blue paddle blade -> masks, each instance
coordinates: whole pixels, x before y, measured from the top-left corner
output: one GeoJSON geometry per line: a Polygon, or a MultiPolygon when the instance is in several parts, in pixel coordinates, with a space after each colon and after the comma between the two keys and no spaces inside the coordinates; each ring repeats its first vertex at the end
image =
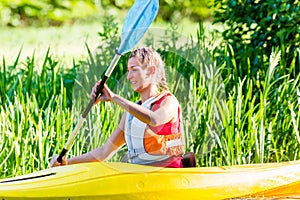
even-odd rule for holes
{"type": "Polygon", "coordinates": [[[129,11],[127,15],[123,25],[121,39],[121,43],[118,49],[118,54],[123,54],[127,52],[137,44],[143,36],[147,30],[148,28],[155,18],[157,14],[159,5],[159,0],[136,0],[134,4],[129,11]]]}

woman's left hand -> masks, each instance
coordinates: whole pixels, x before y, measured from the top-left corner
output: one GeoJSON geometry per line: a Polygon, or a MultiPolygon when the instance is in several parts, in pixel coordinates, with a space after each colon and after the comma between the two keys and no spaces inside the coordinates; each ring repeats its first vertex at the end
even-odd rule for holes
{"type": "MultiPolygon", "coordinates": [[[[96,100],[95,103],[96,104],[101,101],[111,101],[111,100],[115,94],[108,88],[106,84],[105,84],[101,94],[96,100]]],[[[90,96],[91,99],[95,98],[96,96],[98,84],[99,86],[101,81],[100,79],[94,86],[92,90],[92,92],[90,96]]]]}

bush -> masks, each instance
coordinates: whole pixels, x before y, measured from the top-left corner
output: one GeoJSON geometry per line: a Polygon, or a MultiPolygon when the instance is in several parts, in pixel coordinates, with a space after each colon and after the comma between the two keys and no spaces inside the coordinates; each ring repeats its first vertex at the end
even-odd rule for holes
{"type": "Polygon", "coordinates": [[[188,0],[174,0],[172,1],[160,1],[160,10],[159,14],[164,20],[168,21],[172,20],[176,21],[182,19],[182,18],[187,16],[192,20],[197,22],[198,21],[206,19],[211,17],[212,13],[212,12],[209,8],[209,0],[202,0],[198,1],[188,0]]]}
{"type": "Polygon", "coordinates": [[[260,69],[260,76],[263,77],[268,67],[266,60],[270,55],[274,47],[279,47],[282,53],[281,60],[285,68],[280,70],[281,75],[288,73],[294,74],[294,76],[300,72],[298,67],[290,68],[293,66],[299,66],[299,53],[296,60],[294,55],[299,51],[300,41],[300,34],[299,30],[300,18],[300,7],[298,1],[290,0],[268,0],[264,1],[248,0],[239,1],[235,0],[214,0],[215,11],[214,16],[215,20],[214,23],[222,23],[226,25],[225,31],[221,33],[225,41],[232,47],[237,66],[239,67],[238,72],[241,77],[245,77],[249,70],[252,76],[256,76],[260,69]],[[246,68],[248,62],[251,62],[251,69],[246,68]]]}
{"type": "MultiPolygon", "coordinates": [[[[60,25],[64,23],[76,20],[81,18],[85,19],[89,16],[95,16],[98,11],[101,15],[105,15],[113,10],[113,12],[120,14],[123,10],[128,9],[134,4],[134,0],[119,1],[111,0],[100,0],[96,1],[90,0],[66,0],[62,1],[56,0],[4,0],[0,2],[0,25],[18,26],[23,25],[60,25]]],[[[211,17],[212,13],[208,5],[208,0],[195,1],[189,0],[174,0],[170,1],[160,1],[160,10],[158,14],[159,17],[166,21],[171,21],[169,20],[177,21],[185,17],[195,21],[203,20],[211,17]]]]}
{"type": "Polygon", "coordinates": [[[85,17],[95,13],[96,9],[94,4],[92,0],[66,0],[62,1],[54,0],[18,0],[2,0],[0,3],[0,25],[18,26],[23,25],[59,25],[65,22],[79,18],[85,17]]]}

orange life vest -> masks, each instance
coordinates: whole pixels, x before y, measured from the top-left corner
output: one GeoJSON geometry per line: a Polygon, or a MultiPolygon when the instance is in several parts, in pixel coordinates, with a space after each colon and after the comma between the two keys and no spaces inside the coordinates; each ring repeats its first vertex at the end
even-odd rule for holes
{"type": "MultiPolygon", "coordinates": [[[[169,122],[165,124],[155,127],[146,124],[142,122],[138,119],[134,117],[129,113],[127,113],[126,121],[125,126],[125,138],[128,149],[128,155],[130,163],[141,164],[147,164],[159,161],[165,160],[173,156],[180,156],[184,153],[183,140],[180,124],[181,120],[180,108],[178,108],[178,118],[176,122],[169,122]]],[[[145,107],[154,111],[158,109],[161,103],[167,96],[172,95],[169,93],[162,93],[156,97],[152,97],[141,104],[141,106],[145,107]]]]}

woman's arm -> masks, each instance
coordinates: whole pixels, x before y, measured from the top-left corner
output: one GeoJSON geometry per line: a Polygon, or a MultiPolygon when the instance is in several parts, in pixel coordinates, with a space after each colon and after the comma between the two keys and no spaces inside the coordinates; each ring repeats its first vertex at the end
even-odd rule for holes
{"type": "Polygon", "coordinates": [[[160,108],[154,111],[152,111],[148,109],[130,101],[129,101],[118,95],[113,95],[111,99],[111,101],[119,105],[131,114],[143,122],[152,126],[157,126],[168,122],[177,120],[178,114],[178,108],[179,104],[176,98],[172,95],[165,98],[160,105],[160,108]]]}
{"type": "MultiPolygon", "coordinates": [[[[169,96],[164,99],[160,105],[160,108],[155,111],[152,111],[139,105],[128,100],[114,93],[105,85],[103,89],[103,93],[100,96],[96,101],[95,103],[98,103],[100,101],[111,101],[117,104],[123,108],[135,117],[142,121],[143,122],[152,126],[158,126],[160,125],[168,122],[177,120],[178,114],[178,110],[179,104],[177,99],[172,95],[169,96]]],[[[100,83],[100,81],[98,81],[92,89],[91,98],[95,98],[97,89],[97,87],[100,83]]]]}
{"type": "Polygon", "coordinates": [[[124,144],[125,144],[124,136],[124,132],[118,127],[117,128],[108,139],[104,145],[91,151],[79,156],[68,159],[67,162],[68,164],[72,164],[90,162],[98,162],[105,161],[112,157],[115,152],[124,144]]]}
{"type": "Polygon", "coordinates": [[[57,162],[57,156],[54,156],[51,163],[51,167],[63,165],[80,163],[104,161],[110,158],[115,152],[117,150],[122,146],[125,144],[124,133],[125,119],[125,115],[124,113],[118,127],[115,129],[104,145],[96,149],[86,153],[82,155],[67,159],[64,156],[62,164],[57,162]]]}

